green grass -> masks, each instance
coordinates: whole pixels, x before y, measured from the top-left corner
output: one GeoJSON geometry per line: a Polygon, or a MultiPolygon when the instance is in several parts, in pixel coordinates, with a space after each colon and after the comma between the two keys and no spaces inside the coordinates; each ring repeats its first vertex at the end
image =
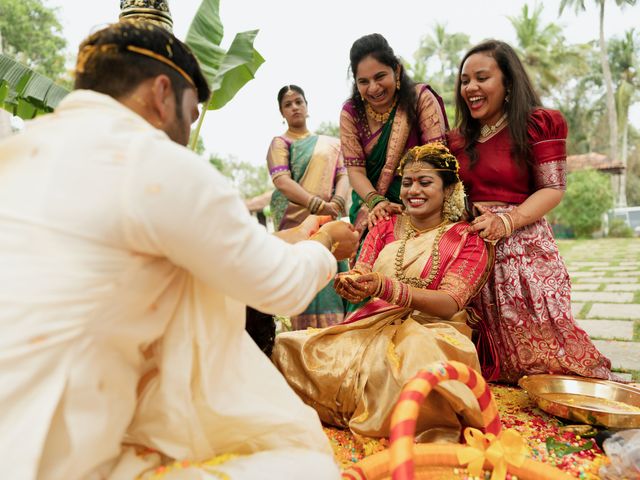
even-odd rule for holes
{"type": "Polygon", "coordinates": [[[576,318],[586,319],[589,312],[593,304],[593,302],[586,302],[576,316],[576,318]]]}
{"type": "Polygon", "coordinates": [[[613,369],[614,373],[622,373],[631,374],[633,383],[634,382],[640,382],[640,370],[636,370],[626,369],[618,368],[620,369],[613,369]]]}
{"type": "MultiPolygon", "coordinates": [[[[626,261],[626,253],[617,253],[627,249],[634,242],[638,243],[638,239],[621,239],[608,238],[604,239],[589,239],[567,240],[558,240],[557,243],[561,254],[565,260],[569,263],[573,261],[604,261],[608,262],[613,266],[618,265],[620,261],[626,261]]],[[[633,252],[628,255],[636,257],[630,261],[640,260],[640,252],[633,252]]]]}

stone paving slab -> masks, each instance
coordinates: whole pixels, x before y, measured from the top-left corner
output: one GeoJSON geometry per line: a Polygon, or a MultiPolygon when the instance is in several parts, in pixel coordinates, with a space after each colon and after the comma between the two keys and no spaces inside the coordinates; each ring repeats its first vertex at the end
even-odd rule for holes
{"type": "Polygon", "coordinates": [[[634,322],[629,320],[582,320],[576,320],[580,327],[583,328],[590,337],[599,337],[607,339],[614,338],[628,340],[633,340],[633,328],[634,322]]]}
{"type": "MultiPolygon", "coordinates": [[[[572,291],[591,291],[596,290],[601,286],[598,284],[589,284],[581,283],[583,284],[577,283],[579,284],[572,284],[572,291]]],[[[619,289],[623,291],[625,290],[623,289],[619,289]]],[[[640,285],[637,286],[640,287],[640,285]]]]}
{"type": "Polygon", "coordinates": [[[569,274],[571,278],[580,278],[593,277],[599,275],[599,274],[589,271],[573,271],[569,270],[569,274]]]}
{"type": "Polygon", "coordinates": [[[633,301],[634,293],[630,292],[581,292],[577,291],[572,293],[571,300],[587,302],[589,301],[596,302],[628,303],[633,301]]]}
{"type": "Polygon", "coordinates": [[[578,315],[584,305],[584,303],[573,303],[572,301],[571,306],[572,314],[575,318],[578,315]]]}
{"type": "Polygon", "coordinates": [[[577,261],[575,262],[571,262],[571,265],[581,267],[585,267],[604,266],[608,266],[610,262],[597,262],[581,261],[577,261]]]}
{"type": "MultiPolygon", "coordinates": [[[[605,291],[632,291],[630,292],[640,291],[640,284],[613,284],[605,286],[605,291]]],[[[583,286],[588,285],[590,284],[583,284],[583,286]]]]}
{"type": "Polygon", "coordinates": [[[634,278],[628,277],[586,277],[580,279],[580,282],[591,283],[620,283],[631,284],[638,283],[638,277],[632,277],[634,278]]]}
{"type": "Polygon", "coordinates": [[[615,273],[614,271],[613,276],[634,276],[639,275],[640,277],[640,271],[636,270],[632,271],[616,272],[615,273]]]}
{"type": "Polygon", "coordinates": [[[606,356],[611,360],[613,369],[624,369],[637,370],[640,363],[640,343],[636,342],[630,342],[606,340],[594,340],[593,342],[600,352],[606,356]]]}
{"type": "Polygon", "coordinates": [[[616,319],[640,319],[640,304],[623,304],[601,303],[594,303],[587,315],[588,318],[594,318],[598,317],[616,319]]]}
{"type": "Polygon", "coordinates": [[[633,266],[610,266],[594,267],[590,269],[593,271],[624,271],[635,270],[637,269],[637,265],[633,266]]]}
{"type": "Polygon", "coordinates": [[[619,265],[624,266],[638,266],[638,262],[636,261],[624,261],[619,263],[621,264],[619,265]]]}

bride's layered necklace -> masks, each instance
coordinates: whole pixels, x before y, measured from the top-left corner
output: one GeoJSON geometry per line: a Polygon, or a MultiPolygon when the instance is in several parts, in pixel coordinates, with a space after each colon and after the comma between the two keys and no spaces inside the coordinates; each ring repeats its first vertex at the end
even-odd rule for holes
{"type": "Polygon", "coordinates": [[[402,239],[395,258],[395,273],[396,279],[417,288],[425,289],[432,283],[438,273],[440,260],[439,255],[439,242],[447,227],[450,222],[446,220],[435,226],[422,230],[415,227],[409,218],[405,229],[405,233],[402,239]],[[438,229],[433,243],[432,252],[432,263],[429,275],[425,279],[413,277],[407,277],[404,273],[403,269],[404,265],[406,244],[409,239],[434,230],[438,229]]]}

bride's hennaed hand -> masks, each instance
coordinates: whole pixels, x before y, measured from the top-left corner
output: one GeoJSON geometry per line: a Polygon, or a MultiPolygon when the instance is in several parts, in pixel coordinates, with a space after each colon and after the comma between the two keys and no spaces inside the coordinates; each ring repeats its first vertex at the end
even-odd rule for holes
{"type": "Polygon", "coordinates": [[[359,295],[352,293],[351,289],[348,288],[346,279],[350,276],[346,273],[336,275],[334,282],[334,289],[339,295],[347,300],[352,303],[358,303],[364,298],[359,295]]]}
{"type": "Polygon", "coordinates": [[[357,280],[349,276],[345,276],[342,281],[341,284],[343,291],[348,296],[344,296],[351,301],[359,302],[368,297],[369,296],[368,291],[365,285],[360,284],[357,280]]]}
{"type": "Polygon", "coordinates": [[[382,275],[376,272],[372,272],[365,274],[361,275],[354,279],[354,282],[360,285],[362,289],[362,292],[366,293],[366,296],[369,297],[379,290],[379,286],[382,280],[382,275]]]}

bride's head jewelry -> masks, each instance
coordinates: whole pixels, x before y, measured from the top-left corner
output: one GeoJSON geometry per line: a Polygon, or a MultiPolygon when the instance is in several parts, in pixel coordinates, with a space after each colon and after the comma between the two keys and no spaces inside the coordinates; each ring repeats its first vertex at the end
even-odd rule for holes
{"type": "Polygon", "coordinates": [[[403,175],[405,168],[412,170],[422,170],[445,171],[453,172],[459,182],[458,170],[459,172],[459,165],[456,157],[452,155],[447,147],[442,142],[434,142],[410,148],[400,161],[397,171],[398,175],[403,175]]]}

